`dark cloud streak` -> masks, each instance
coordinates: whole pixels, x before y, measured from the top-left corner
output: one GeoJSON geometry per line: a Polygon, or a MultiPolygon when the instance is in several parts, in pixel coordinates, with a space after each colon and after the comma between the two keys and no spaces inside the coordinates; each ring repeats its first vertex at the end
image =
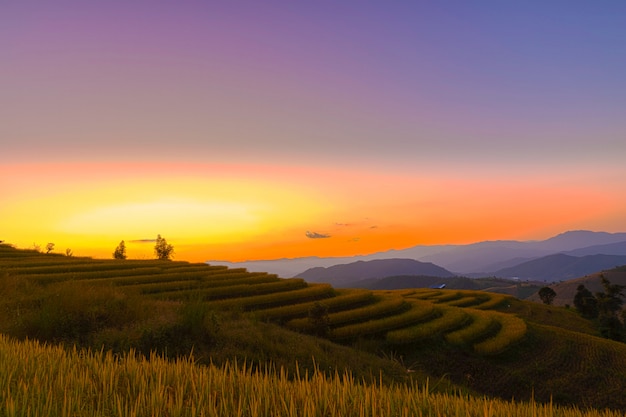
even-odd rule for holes
{"type": "Polygon", "coordinates": [[[306,236],[311,239],[319,239],[330,238],[331,236],[332,235],[314,232],[306,231],[306,236]]]}

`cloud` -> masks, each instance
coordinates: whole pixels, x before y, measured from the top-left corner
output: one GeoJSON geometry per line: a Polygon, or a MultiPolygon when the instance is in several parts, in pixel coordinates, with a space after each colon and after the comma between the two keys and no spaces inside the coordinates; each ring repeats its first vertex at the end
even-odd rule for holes
{"type": "Polygon", "coordinates": [[[330,238],[331,236],[332,235],[314,232],[306,231],[306,236],[309,238],[313,239],[317,239],[330,238]]]}
{"type": "Polygon", "coordinates": [[[155,243],[156,241],[156,239],[136,239],[134,240],[130,240],[127,242],[132,243],[155,243]]]}

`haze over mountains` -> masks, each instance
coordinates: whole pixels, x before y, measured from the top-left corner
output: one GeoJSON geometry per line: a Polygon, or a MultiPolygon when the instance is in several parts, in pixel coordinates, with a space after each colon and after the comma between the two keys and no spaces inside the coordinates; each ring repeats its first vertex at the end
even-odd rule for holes
{"type": "MultiPolygon", "coordinates": [[[[244,267],[251,271],[261,271],[275,273],[282,277],[305,276],[318,281],[323,276],[347,270],[345,266],[327,271],[316,269],[316,276],[308,270],[312,268],[324,268],[354,263],[358,261],[393,260],[397,261],[369,265],[360,278],[365,279],[371,278],[372,270],[376,271],[380,278],[397,275],[431,275],[425,272],[406,274],[408,273],[396,273],[402,269],[400,265],[408,265],[406,259],[433,264],[453,275],[476,277],[492,276],[551,282],[578,277],[604,269],[626,264],[626,233],[614,233],[583,231],[569,231],[542,241],[487,241],[464,245],[422,245],[402,250],[392,250],[363,256],[332,258],[320,258],[314,257],[243,262],[208,261],[208,263],[226,265],[232,267],[244,267]],[[382,264],[390,269],[386,272],[381,269],[382,264]]],[[[363,269],[365,265],[354,265],[350,268],[363,269]]]]}
{"type": "Polygon", "coordinates": [[[411,275],[422,275],[434,277],[453,277],[455,274],[449,271],[432,263],[426,263],[410,259],[379,259],[381,260],[363,261],[358,261],[348,264],[341,264],[328,267],[317,267],[311,268],[297,275],[299,278],[303,278],[310,282],[331,282],[335,286],[343,286],[360,281],[394,276],[411,275]]]}

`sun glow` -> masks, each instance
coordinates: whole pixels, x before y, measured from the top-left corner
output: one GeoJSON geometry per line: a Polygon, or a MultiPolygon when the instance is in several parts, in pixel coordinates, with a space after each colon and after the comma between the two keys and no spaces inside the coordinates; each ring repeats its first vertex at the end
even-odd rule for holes
{"type": "Polygon", "coordinates": [[[58,229],[63,232],[71,234],[80,234],[87,230],[97,235],[114,237],[123,236],[131,236],[139,238],[150,236],[157,230],[164,234],[174,235],[181,238],[191,238],[201,235],[208,241],[221,240],[229,240],[236,236],[250,235],[257,231],[262,221],[263,204],[246,203],[227,201],[199,201],[181,198],[142,202],[130,202],[101,206],[71,215],[59,222],[58,229]]]}
{"type": "Polygon", "coordinates": [[[23,248],[55,242],[58,252],[70,247],[77,256],[109,257],[121,239],[128,243],[129,257],[152,257],[152,241],[160,234],[176,247],[176,259],[195,261],[212,260],[245,260],[308,256],[348,256],[409,247],[418,244],[466,243],[480,240],[548,237],[568,229],[594,227],[593,221],[615,218],[626,206],[622,195],[611,191],[620,187],[606,181],[599,188],[586,173],[568,174],[561,177],[489,175],[467,171],[463,177],[419,171],[403,173],[311,168],[288,166],[118,164],[70,165],[0,166],[1,239],[23,248]]]}
{"type": "Polygon", "coordinates": [[[27,181],[23,177],[8,186],[2,203],[4,220],[11,219],[3,225],[5,236],[12,238],[11,242],[21,247],[29,247],[35,244],[42,246],[47,242],[56,242],[59,249],[71,246],[75,254],[108,257],[120,239],[130,242],[129,253],[135,248],[140,257],[150,256],[150,241],[160,234],[174,244],[181,258],[189,259],[188,254],[194,252],[193,260],[202,260],[199,247],[220,247],[231,245],[243,248],[246,242],[266,239],[268,235],[282,236],[302,230],[319,219],[327,209],[322,194],[305,185],[295,186],[288,181],[276,181],[267,174],[224,170],[215,168],[192,172],[180,167],[170,167],[161,171],[152,166],[135,167],[134,172],[130,172],[129,167],[112,167],[107,170],[96,166],[81,173],[81,166],[74,169],[51,170],[62,187],[56,188],[45,182],[35,180],[27,181]]]}

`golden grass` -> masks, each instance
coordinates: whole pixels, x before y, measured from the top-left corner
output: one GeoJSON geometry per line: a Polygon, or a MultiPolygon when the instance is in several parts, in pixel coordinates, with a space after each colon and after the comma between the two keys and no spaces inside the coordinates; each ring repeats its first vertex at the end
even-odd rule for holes
{"type": "Polygon", "coordinates": [[[454,307],[436,307],[436,310],[440,313],[439,316],[430,320],[410,327],[388,332],[386,337],[389,342],[397,344],[406,344],[434,337],[449,330],[463,326],[469,321],[469,316],[463,309],[454,307]]]}
{"type": "MultiPolygon", "coordinates": [[[[355,289],[341,289],[327,298],[322,299],[321,302],[328,307],[328,311],[340,311],[353,308],[354,306],[368,303],[374,300],[374,296],[372,292],[368,290],[355,289]]],[[[311,308],[315,306],[316,301],[302,303],[292,304],[274,308],[262,309],[256,311],[257,316],[269,319],[288,319],[300,316],[306,316],[311,308]]]]}
{"type": "MultiPolygon", "coordinates": [[[[349,323],[362,322],[383,316],[395,314],[409,306],[401,296],[394,297],[390,296],[377,300],[370,304],[360,307],[334,313],[328,314],[329,324],[332,326],[345,325],[349,323]]],[[[293,319],[287,323],[287,327],[299,330],[305,330],[310,328],[309,318],[293,319]]]]}
{"type": "Polygon", "coordinates": [[[495,336],[474,345],[474,350],[478,353],[485,355],[492,355],[500,353],[504,350],[524,337],[527,331],[527,326],[524,320],[512,315],[503,313],[491,312],[494,318],[500,322],[501,326],[500,330],[495,336]]]}
{"type": "Polygon", "coordinates": [[[331,339],[349,339],[378,334],[385,334],[387,331],[408,326],[424,320],[433,314],[434,308],[432,303],[427,302],[411,301],[411,308],[405,312],[391,316],[339,327],[331,331],[331,339]]]}
{"type": "Polygon", "coordinates": [[[501,326],[499,322],[494,319],[493,315],[489,312],[478,310],[473,311],[468,309],[472,322],[467,326],[449,333],[445,335],[445,340],[452,345],[460,346],[472,343],[492,331],[501,326]]]}
{"type": "Polygon", "coordinates": [[[14,342],[0,335],[0,415],[5,416],[59,416],[66,417],[169,416],[173,417],[192,416],[330,416],[464,416],[551,417],[616,417],[624,415],[618,412],[587,410],[530,402],[514,402],[485,398],[430,393],[427,385],[421,387],[414,384],[390,385],[360,383],[348,375],[325,376],[318,372],[288,378],[285,372],[268,369],[252,370],[227,364],[222,368],[198,366],[190,358],[171,362],[155,356],[149,359],[126,356],[118,357],[102,352],[86,352],[43,346],[33,342],[14,342]]]}

